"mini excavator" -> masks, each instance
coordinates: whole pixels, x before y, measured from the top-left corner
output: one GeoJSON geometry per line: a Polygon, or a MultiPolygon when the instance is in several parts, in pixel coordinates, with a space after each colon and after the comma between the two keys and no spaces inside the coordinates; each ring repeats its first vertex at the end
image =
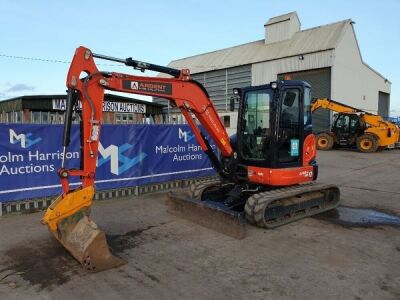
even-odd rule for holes
{"type": "Polygon", "coordinates": [[[180,70],[138,61],[131,58],[122,59],[96,54],[84,47],[78,47],[75,53],[67,77],[68,92],[63,141],[64,154],[69,144],[73,110],[79,98],[82,103],[81,120],[81,146],[82,152],[80,169],[65,169],[65,155],[58,173],[61,179],[62,193],[48,208],[42,221],[65,248],[89,271],[99,271],[125,264],[122,259],[111,253],[105,235],[90,218],[90,209],[93,202],[96,164],[101,123],[104,91],[107,90],[166,98],[181,111],[202,149],[206,153],[219,176],[218,180],[200,181],[192,185],[187,193],[169,193],[167,201],[167,210],[236,238],[243,238],[245,218],[250,223],[263,228],[272,228],[334,208],[338,205],[340,194],[338,187],[332,184],[315,183],[318,173],[318,166],[316,162],[316,138],[312,132],[311,109],[311,87],[304,81],[279,81],[259,86],[234,89],[235,97],[231,99],[231,107],[239,102],[237,132],[235,137],[229,137],[205,88],[199,83],[192,80],[188,69],[180,70]],[[171,75],[167,78],[138,76],[112,72],[98,71],[94,58],[121,63],[142,71],[149,70],[171,75]],[[72,190],[68,181],[75,176],[81,177],[81,186],[72,190]],[[208,133],[219,150],[219,154],[212,148],[204,132],[208,133]],[[192,116],[196,117],[202,127],[197,125],[192,116]]]}

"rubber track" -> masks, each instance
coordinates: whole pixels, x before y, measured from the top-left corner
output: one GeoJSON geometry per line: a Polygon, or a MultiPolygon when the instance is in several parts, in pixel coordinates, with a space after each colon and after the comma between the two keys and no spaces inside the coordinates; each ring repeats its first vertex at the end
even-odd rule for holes
{"type": "MultiPolygon", "coordinates": [[[[255,194],[248,198],[245,207],[245,214],[246,218],[250,223],[259,227],[268,228],[274,228],[302,218],[308,217],[334,208],[338,205],[340,197],[340,192],[337,186],[330,184],[313,183],[309,184],[306,184],[283,188],[255,194]],[[271,207],[275,201],[283,202],[287,199],[300,195],[304,195],[308,193],[328,191],[330,190],[337,193],[338,201],[327,205],[327,202],[321,202],[319,209],[311,210],[306,210],[302,213],[297,213],[288,217],[277,219],[275,223],[265,222],[264,216],[266,209],[271,207]]],[[[303,202],[307,204],[307,201],[303,202]]]]}
{"type": "Polygon", "coordinates": [[[212,186],[220,185],[221,183],[220,179],[210,179],[208,180],[200,181],[196,182],[190,186],[190,197],[195,200],[201,200],[201,196],[204,190],[212,186]]]}

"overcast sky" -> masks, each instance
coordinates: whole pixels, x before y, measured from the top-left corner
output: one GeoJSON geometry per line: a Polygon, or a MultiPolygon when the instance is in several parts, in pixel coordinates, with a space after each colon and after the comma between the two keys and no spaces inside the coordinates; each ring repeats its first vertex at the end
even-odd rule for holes
{"type": "MultiPolygon", "coordinates": [[[[65,93],[65,78],[69,67],[69,63],[39,61],[5,57],[4,55],[38,58],[68,62],[72,58],[75,48],[81,45],[91,48],[93,52],[124,58],[132,56],[136,59],[164,65],[172,60],[262,39],[264,34],[264,23],[271,17],[297,10],[303,29],[305,29],[350,18],[356,22],[355,29],[363,60],[386,77],[392,82],[391,107],[393,115],[400,115],[400,66],[399,59],[400,39],[400,0],[337,0],[333,1],[301,0],[281,1],[277,0],[243,1],[192,0],[114,1],[93,0],[81,1],[27,1],[0,0],[0,42],[0,100],[20,95],[65,93]]],[[[124,66],[104,66],[104,70],[127,72],[132,72],[124,66]]]]}

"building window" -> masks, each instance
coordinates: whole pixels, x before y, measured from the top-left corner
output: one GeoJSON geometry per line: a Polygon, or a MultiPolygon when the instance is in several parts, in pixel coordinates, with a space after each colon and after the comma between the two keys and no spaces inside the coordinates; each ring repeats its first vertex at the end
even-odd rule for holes
{"type": "Polygon", "coordinates": [[[229,115],[225,115],[224,117],[223,115],[223,119],[224,127],[226,128],[230,128],[230,117],[229,115]]]}
{"type": "Polygon", "coordinates": [[[116,114],[116,124],[132,124],[134,119],[133,118],[133,114],[129,113],[119,113],[121,114],[116,114]]]}

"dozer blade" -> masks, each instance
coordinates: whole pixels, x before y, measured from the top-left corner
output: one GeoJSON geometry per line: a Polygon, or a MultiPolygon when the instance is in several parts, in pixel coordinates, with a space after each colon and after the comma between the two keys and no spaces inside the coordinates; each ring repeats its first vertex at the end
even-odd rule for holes
{"type": "Polygon", "coordinates": [[[106,236],[90,218],[89,214],[94,192],[92,187],[82,189],[73,191],[65,196],[58,197],[47,210],[45,216],[41,223],[48,225],[49,230],[57,239],[85,269],[91,272],[97,272],[117,267],[126,263],[125,261],[111,253],[106,240],[106,236]]]}
{"type": "Polygon", "coordinates": [[[187,195],[170,192],[168,195],[166,202],[167,206],[167,211],[172,214],[186,219],[205,227],[232,237],[238,239],[242,239],[246,236],[244,214],[241,212],[236,212],[226,208],[222,203],[221,205],[210,203],[206,201],[196,200],[187,195]]]}

